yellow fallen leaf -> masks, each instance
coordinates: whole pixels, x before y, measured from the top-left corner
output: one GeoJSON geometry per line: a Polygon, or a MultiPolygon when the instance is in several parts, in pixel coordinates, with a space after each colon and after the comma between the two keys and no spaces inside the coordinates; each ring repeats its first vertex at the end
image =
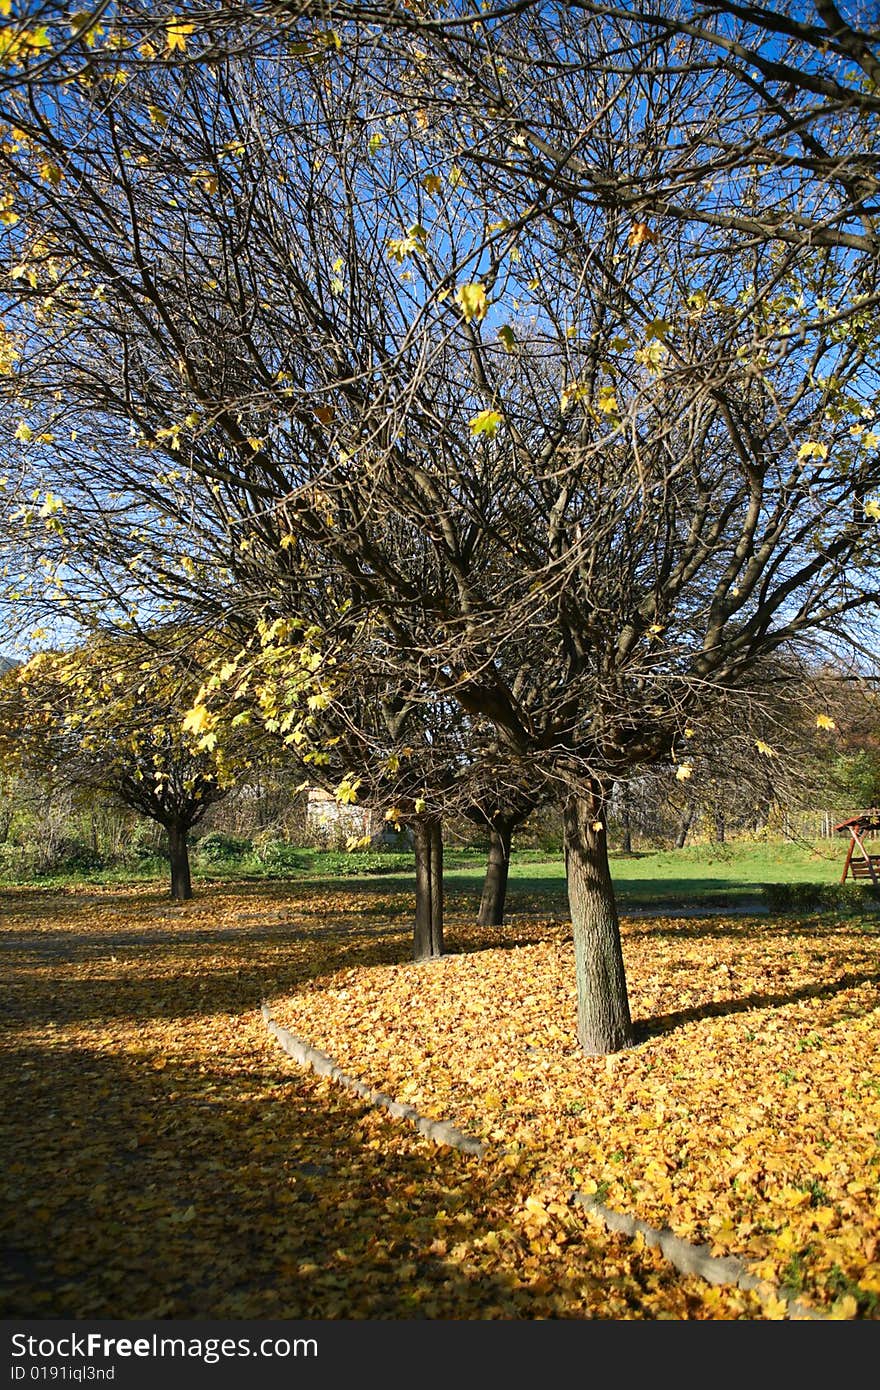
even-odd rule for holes
{"type": "Polygon", "coordinates": [[[850,1294],[845,1294],[836,1300],[832,1306],[829,1316],[830,1320],[849,1320],[857,1317],[859,1308],[856,1298],[850,1294]]]}

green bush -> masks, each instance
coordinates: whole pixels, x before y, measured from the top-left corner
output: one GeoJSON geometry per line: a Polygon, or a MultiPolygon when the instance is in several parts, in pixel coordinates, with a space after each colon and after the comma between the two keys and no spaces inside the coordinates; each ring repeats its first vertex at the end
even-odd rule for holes
{"type": "Polygon", "coordinates": [[[89,843],[71,836],[52,846],[38,845],[16,845],[8,844],[0,847],[0,872],[6,878],[22,881],[38,880],[44,877],[71,875],[101,871],[107,867],[104,858],[89,843]]]}
{"type": "Polygon", "coordinates": [[[794,883],[775,883],[762,885],[762,895],[771,913],[788,913],[833,911],[856,914],[863,912],[875,911],[880,903],[880,892],[870,883],[848,883],[842,884],[794,883]]]}
{"type": "Polygon", "coordinates": [[[0,844],[0,877],[14,881],[19,879],[26,874],[30,876],[33,871],[32,856],[26,856],[26,852],[21,846],[11,843],[0,844]]]}
{"type": "Polygon", "coordinates": [[[251,840],[232,836],[217,832],[211,832],[198,841],[194,847],[195,852],[203,859],[211,863],[221,863],[227,861],[237,861],[253,853],[254,847],[251,840]]]}
{"type": "Polygon", "coordinates": [[[146,818],[138,818],[131,830],[123,855],[123,862],[139,868],[161,861],[163,854],[167,857],[167,838],[164,831],[153,821],[146,818]]]}
{"type": "Polygon", "coordinates": [[[57,862],[60,872],[70,872],[98,870],[106,867],[104,857],[90,844],[78,838],[71,838],[64,841],[60,847],[57,862]]]}
{"type": "Polygon", "coordinates": [[[281,840],[264,840],[255,848],[260,864],[272,871],[291,872],[301,870],[309,866],[310,854],[298,847],[281,840]]]}

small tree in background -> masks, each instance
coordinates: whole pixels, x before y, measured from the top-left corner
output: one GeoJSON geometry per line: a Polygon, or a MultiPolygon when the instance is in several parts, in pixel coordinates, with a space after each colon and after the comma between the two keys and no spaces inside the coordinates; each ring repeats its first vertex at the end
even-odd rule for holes
{"type": "Polygon", "coordinates": [[[192,701],[192,665],[181,648],[169,650],[166,633],[164,650],[124,638],[94,638],[69,652],[44,652],[4,675],[0,703],[0,747],[4,760],[48,781],[54,788],[102,795],[159,824],[167,836],[172,896],[180,902],[193,896],[187,836],[209,807],[223,798],[248,761],[242,739],[235,746],[198,738],[183,728],[184,716],[192,701]]]}
{"type": "MultiPolygon", "coordinates": [[[[519,762],[504,754],[490,721],[469,716],[454,699],[437,699],[401,674],[382,685],[360,658],[346,659],[344,641],[326,650],[326,627],[332,624],[333,603],[325,596],[326,626],[286,619],[260,620],[256,637],[230,660],[218,661],[186,720],[210,744],[222,729],[253,725],[275,740],[285,756],[299,764],[307,781],[323,786],[342,805],[359,803],[382,811],[395,829],[407,824],[413,831],[416,875],[414,938],[415,960],[443,955],[443,821],[456,814],[489,831],[489,856],[477,919],[484,925],[499,925],[503,920],[512,833],[540,800],[539,781],[519,762]]],[[[344,604],[335,617],[344,624],[344,604]]]]}

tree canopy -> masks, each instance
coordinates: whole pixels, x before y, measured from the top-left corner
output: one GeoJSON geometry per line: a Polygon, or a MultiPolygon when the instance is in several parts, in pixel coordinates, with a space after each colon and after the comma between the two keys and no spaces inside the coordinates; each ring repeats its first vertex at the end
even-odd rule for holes
{"type": "Polygon", "coordinates": [[[376,706],[419,712],[425,735],[413,781],[443,794],[464,766],[495,764],[565,804],[569,886],[578,960],[580,1041],[588,1052],[614,1051],[632,1038],[605,842],[612,784],[646,763],[691,767],[692,738],[760,702],[761,673],[804,644],[871,643],[862,621],[876,602],[880,473],[872,139],[877,124],[870,36],[823,4],[814,23],[747,5],[683,9],[578,4],[427,17],[342,9],[293,29],[272,5],[204,24],[164,10],[165,45],[94,45],[88,70],[63,88],[12,85],[0,96],[6,205],[7,422],[23,454],[21,524],[72,611],[97,600],[127,624],[159,611],[223,627],[243,651],[257,630],[284,632],[285,681],[305,670],[293,703],[268,717],[326,748],[374,745],[384,763],[400,754],[377,739],[376,706]],[[429,769],[447,724],[461,757],[442,754],[446,783],[429,769]]]}

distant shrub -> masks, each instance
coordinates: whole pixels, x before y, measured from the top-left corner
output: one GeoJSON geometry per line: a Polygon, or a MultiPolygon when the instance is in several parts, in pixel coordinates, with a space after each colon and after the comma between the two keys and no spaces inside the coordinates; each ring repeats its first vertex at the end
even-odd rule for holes
{"type": "Polygon", "coordinates": [[[835,911],[845,913],[857,913],[875,911],[880,907],[880,892],[870,883],[821,884],[811,883],[776,883],[762,885],[762,895],[771,913],[781,913],[835,911]]]}
{"type": "Polygon", "coordinates": [[[285,841],[261,839],[254,847],[258,859],[261,865],[272,871],[292,872],[300,870],[307,866],[311,857],[309,852],[290,844],[285,841]]]}
{"type": "Polygon", "coordinates": [[[229,861],[237,861],[254,852],[252,840],[232,836],[218,832],[211,832],[198,841],[194,847],[195,852],[203,859],[214,864],[229,861]]]}
{"type": "Polygon", "coordinates": [[[11,880],[28,881],[42,878],[96,872],[106,868],[105,859],[89,843],[75,838],[66,838],[56,843],[48,845],[20,845],[8,844],[0,846],[0,876],[11,880]]]}
{"type": "Polygon", "coordinates": [[[563,852],[562,847],[547,850],[543,848],[519,848],[514,839],[513,852],[516,862],[521,864],[542,863],[546,862],[547,858],[560,858],[563,852]]]}
{"type": "Polygon", "coordinates": [[[125,862],[137,867],[142,867],[162,860],[164,855],[167,859],[167,838],[164,831],[153,821],[146,818],[139,818],[132,828],[123,856],[125,862]]]}
{"type": "Polygon", "coordinates": [[[102,869],[106,866],[102,854],[91,845],[77,838],[72,838],[62,842],[58,852],[57,866],[60,871],[89,871],[102,869]]]}
{"type": "Polygon", "coordinates": [[[32,856],[28,856],[25,850],[17,844],[7,843],[0,845],[0,876],[14,880],[19,879],[23,876],[31,876],[33,872],[32,856]]]}

